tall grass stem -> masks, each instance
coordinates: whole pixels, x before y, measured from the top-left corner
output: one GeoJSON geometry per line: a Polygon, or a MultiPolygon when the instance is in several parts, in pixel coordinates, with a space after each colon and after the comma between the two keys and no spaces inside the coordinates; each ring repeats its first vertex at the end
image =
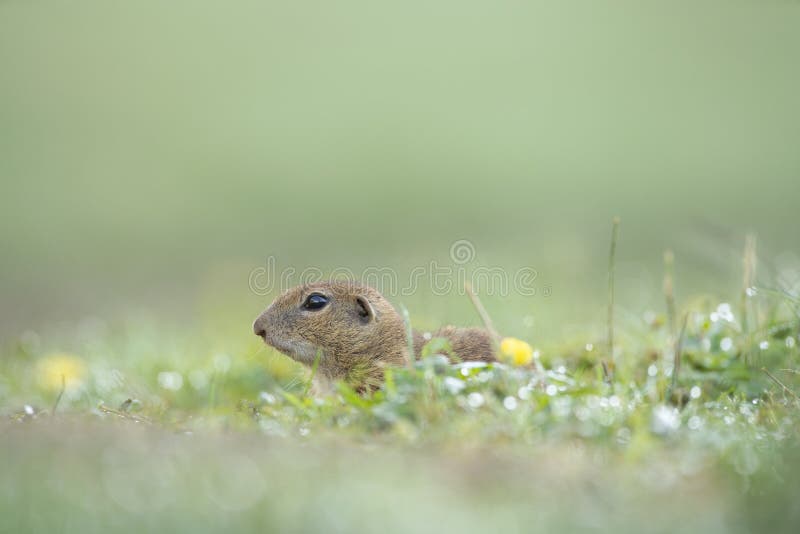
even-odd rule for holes
{"type": "Polygon", "coordinates": [[[470,283],[466,281],[465,286],[465,290],[482,321],[485,327],[495,341],[499,343],[500,339],[499,334],[495,328],[489,315],[474,291],[470,283]]]}
{"type": "Polygon", "coordinates": [[[664,271],[663,290],[665,298],[668,326],[670,339],[674,341],[676,334],[676,312],[674,290],[674,255],[673,251],[668,249],[664,253],[663,257],[664,265],[664,271]]]}
{"type": "MultiPolygon", "coordinates": [[[[612,367],[615,363],[614,344],[614,325],[615,271],[616,253],[620,222],[620,217],[616,216],[612,220],[612,233],[609,253],[608,272],[608,309],[607,318],[608,340],[608,356],[612,363],[612,367]]],[[[609,371],[607,362],[603,362],[603,370],[607,381],[611,381],[611,372],[609,371]]]]}

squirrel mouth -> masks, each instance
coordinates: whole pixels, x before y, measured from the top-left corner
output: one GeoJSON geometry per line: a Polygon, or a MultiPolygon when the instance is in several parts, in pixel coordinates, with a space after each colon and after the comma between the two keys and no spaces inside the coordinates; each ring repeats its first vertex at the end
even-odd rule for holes
{"type": "Polygon", "coordinates": [[[268,345],[276,349],[282,353],[301,363],[312,364],[315,360],[317,351],[312,345],[304,343],[288,342],[284,340],[276,339],[274,337],[267,335],[265,341],[268,345]]]}

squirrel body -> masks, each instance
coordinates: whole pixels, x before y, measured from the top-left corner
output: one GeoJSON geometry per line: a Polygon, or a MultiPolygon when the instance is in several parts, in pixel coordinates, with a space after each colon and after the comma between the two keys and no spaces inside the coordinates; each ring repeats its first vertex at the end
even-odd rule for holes
{"type": "MultiPolygon", "coordinates": [[[[318,372],[318,389],[328,389],[323,385],[342,380],[362,391],[378,388],[383,380],[383,370],[388,366],[405,366],[410,356],[408,336],[403,319],[387,299],[371,287],[351,282],[327,281],[293,287],[276,298],[272,304],[257,317],[253,325],[253,331],[269,345],[299,362],[312,367],[319,354],[318,372]]],[[[462,328],[446,326],[428,335],[417,331],[412,331],[413,358],[419,358],[423,347],[428,340],[435,337],[447,338],[452,349],[451,359],[467,361],[495,361],[494,341],[488,331],[478,328],[462,328]]]]}

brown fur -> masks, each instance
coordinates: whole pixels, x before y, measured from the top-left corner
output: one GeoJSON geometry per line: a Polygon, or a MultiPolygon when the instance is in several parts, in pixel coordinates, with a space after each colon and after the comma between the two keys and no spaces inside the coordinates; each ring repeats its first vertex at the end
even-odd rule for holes
{"type": "MultiPolygon", "coordinates": [[[[341,380],[351,383],[360,390],[377,388],[382,381],[384,367],[406,365],[408,346],[404,321],[390,303],[376,290],[360,284],[333,281],[309,284],[295,287],[280,295],[254,322],[254,332],[265,339],[266,343],[303,364],[312,366],[316,356],[320,355],[318,373],[325,383],[341,380]],[[306,310],[302,306],[310,293],[321,293],[329,299],[328,305],[319,310],[306,310]]],[[[479,328],[459,328],[447,326],[431,334],[431,337],[443,337],[449,340],[456,357],[462,360],[493,361],[495,357],[493,343],[489,333],[479,328]]],[[[414,358],[418,358],[426,340],[422,333],[413,332],[414,358]]]]}

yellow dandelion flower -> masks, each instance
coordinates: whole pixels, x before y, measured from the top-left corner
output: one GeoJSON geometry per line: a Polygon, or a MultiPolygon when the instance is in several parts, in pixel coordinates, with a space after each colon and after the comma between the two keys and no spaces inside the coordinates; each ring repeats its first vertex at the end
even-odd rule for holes
{"type": "Polygon", "coordinates": [[[500,348],[500,357],[502,361],[518,366],[524,366],[530,364],[533,359],[533,349],[527,342],[511,337],[506,337],[501,341],[500,348]]]}
{"type": "Polygon", "coordinates": [[[57,391],[61,389],[63,385],[67,390],[79,388],[82,385],[88,370],[83,360],[76,356],[63,353],[56,353],[39,360],[37,367],[37,373],[39,385],[45,389],[57,391]]]}

